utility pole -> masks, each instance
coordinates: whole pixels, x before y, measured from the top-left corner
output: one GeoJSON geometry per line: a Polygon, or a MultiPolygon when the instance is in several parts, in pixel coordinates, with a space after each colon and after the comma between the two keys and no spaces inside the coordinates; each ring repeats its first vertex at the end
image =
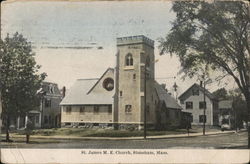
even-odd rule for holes
{"type": "MultiPolygon", "coordinates": [[[[1,134],[2,120],[2,106],[1,91],[1,86],[2,88],[1,83],[3,82],[0,81],[0,134],[1,134]]],[[[1,1],[0,3],[0,39],[1,37],[1,1]]],[[[1,71],[2,61],[1,57],[0,60],[0,71],[1,71]]],[[[0,73],[0,78],[1,80],[1,72],[0,73]]]]}
{"type": "Polygon", "coordinates": [[[203,135],[205,135],[205,128],[206,118],[205,120],[206,116],[206,106],[205,93],[205,84],[206,86],[205,77],[205,73],[204,75],[204,82],[203,80],[204,84],[204,90],[203,94],[204,92],[203,97],[204,95],[203,100],[203,135]]]}
{"type": "Polygon", "coordinates": [[[147,121],[146,123],[147,115],[147,109],[146,94],[146,79],[147,81],[146,76],[147,78],[146,73],[146,64],[145,62],[144,71],[144,139],[146,139],[147,129],[147,121]]]}
{"type": "Polygon", "coordinates": [[[205,123],[206,119],[205,121],[206,111],[206,102],[205,95],[206,97],[205,90],[206,88],[205,87],[206,83],[205,78],[205,72],[202,77],[202,80],[200,82],[200,87],[203,87],[203,135],[205,135],[205,125],[206,121],[205,123]]]}

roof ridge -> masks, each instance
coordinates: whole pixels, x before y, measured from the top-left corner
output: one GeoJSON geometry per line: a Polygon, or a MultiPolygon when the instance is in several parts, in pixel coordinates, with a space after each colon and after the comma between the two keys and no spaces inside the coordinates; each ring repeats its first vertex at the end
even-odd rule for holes
{"type": "Polygon", "coordinates": [[[214,99],[213,94],[206,88],[204,88],[199,85],[195,82],[194,84],[193,84],[181,94],[178,98],[179,99],[185,94],[192,88],[195,86],[201,91],[207,95],[210,99],[214,99]]]}
{"type": "Polygon", "coordinates": [[[100,78],[87,78],[85,79],[76,79],[79,80],[98,80],[100,78]]]}

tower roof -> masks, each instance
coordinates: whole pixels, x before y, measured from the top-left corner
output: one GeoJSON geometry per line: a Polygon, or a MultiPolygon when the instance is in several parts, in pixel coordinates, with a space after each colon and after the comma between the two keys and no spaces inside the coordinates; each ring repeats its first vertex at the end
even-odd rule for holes
{"type": "Polygon", "coordinates": [[[152,47],[154,47],[154,41],[143,35],[137,35],[139,36],[135,36],[121,37],[117,38],[117,44],[118,46],[123,45],[138,44],[139,44],[143,43],[148,45],[152,47]]]}

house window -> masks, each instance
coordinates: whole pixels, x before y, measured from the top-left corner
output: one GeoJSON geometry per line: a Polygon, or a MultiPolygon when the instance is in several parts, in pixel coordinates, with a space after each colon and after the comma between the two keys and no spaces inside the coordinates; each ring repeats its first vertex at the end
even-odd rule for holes
{"type": "Polygon", "coordinates": [[[132,105],[125,105],[125,113],[131,113],[132,111],[132,105]]]}
{"type": "Polygon", "coordinates": [[[133,66],[133,59],[132,54],[128,53],[130,54],[127,54],[125,58],[125,62],[126,66],[133,66]]]}
{"type": "Polygon", "coordinates": [[[199,109],[204,109],[204,106],[206,110],[206,102],[202,101],[200,101],[199,104],[199,109]]]}
{"type": "Polygon", "coordinates": [[[38,124],[39,122],[39,116],[35,116],[35,123],[38,124]]]}
{"type": "Polygon", "coordinates": [[[85,112],[85,108],[86,107],[82,106],[80,108],[80,113],[82,116],[85,112]]]}
{"type": "Polygon", "coordinates": [[[95,114],[99,113],[99,106],[94,106],[94,113],[97,113],[95,114]]]}
{"type": "Polygon", "coordinates": [[[44,116],[44,124],[47,124],[48,123],[48,119],[47,116],[44,116]]]}
{"type": "Polygon", "coordinates": [[[203,120],[205,119],[205,123],[206,123],[206,114],[205,116],[203,115],[199,115],[199,122],[202,123],[204,122],[203,120]]]}
{"type": "Polygon", "coordinates": [[[192,92],[193,96],[199,96],[199,90],[197,89],[193,89],[192,92]]]}
{"type": "Polygon", "coordinates": [[[190,123],[194,122],[193,121],[193,116],[192,114],[189,118],[190,123]]]}
{"type": "Polygon", "coordinates": [[[51,100],[49,99],[45,99],[45,107],[51,107],[51,100]]]}
{"type": "Polygon", "coordinates": [[[179,117],[179,112],[177,111],[175,111],[175,118],[178,119],[179,117]]]}
{"type": "Polygon", "coordinates": [[[193,102],[186,102],[186,109],[193,109],[193,102]]]}
{"type": "Polygon", "coordinates": [[[66,109],[66,114],[71,114],[72,109],[71,106],[67,106],[66,109]]]}
{"type": "Polygon", "coordinates": [[[109,105],[108,108],[108,113],[111,114],[112,112],[112,105],[109,105]]]}
{"type": "Polygon", "coordinates": [[[133,74],[133,80],[136,80],[136,74],[133,74]]]}
{"type": "Polygon", "coordinates": [[[122,96],[123,92],[121,90],[120,92],[120,96],[122,96]]]}
{"type": "Polygon", "coordinates": [[[166,117],[169,118],[169,109],[166,109],[166,117]]]}

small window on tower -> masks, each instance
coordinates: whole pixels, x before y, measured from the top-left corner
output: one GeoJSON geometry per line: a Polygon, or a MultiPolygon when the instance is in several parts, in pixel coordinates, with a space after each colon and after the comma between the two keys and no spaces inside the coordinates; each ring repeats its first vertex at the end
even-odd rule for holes
{"type": "Polygon", "coordinates": [[[133,74],[133,80],[136,80],[136,74],[133,74]]]}
{"type": "Polygon", "coordinates": [[[131,113],[132,111],[132,105],[125,105],[125,113],[131,113]]]}
{"type": "Polygon", "coordinates": [[[122,93],[124,92],[120,91],[120,97],[124,94],[122,93]]]}

